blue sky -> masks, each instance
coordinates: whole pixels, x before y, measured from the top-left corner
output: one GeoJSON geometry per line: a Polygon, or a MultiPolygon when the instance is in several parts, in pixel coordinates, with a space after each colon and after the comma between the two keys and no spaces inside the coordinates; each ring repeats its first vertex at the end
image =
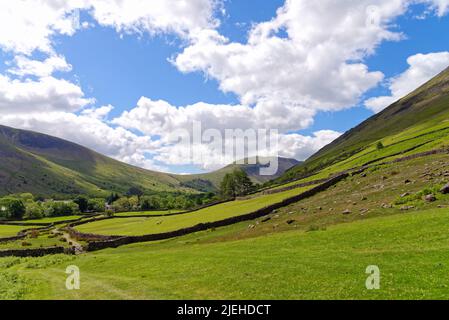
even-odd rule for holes
{"type": "MultiPolygon", "coordinates": [[[[72,37],[60,37],[57,41],[56,50],[63,54],[74,67],[73,73],[88,93],[96,98],[99,104],[112,104],[115,108],[110,115],[119,115],[122,111],[133,107],[141,96],[146,96],[156,100],[162,99],[178,106],[193,104],[200,101],[216,104],[239,104],[236,94],[222,92],[218,87],[218,82],[212,79],[206,80],[202,73],[181,74],[167,59],[179,52],[183,43],[176,37],[167,35],[152,37],[148,36],[120,35],[110,28],[92,28],[76,34],[72,37]],[[95,50],[91,49],[95,43],[95,50]]],[[[408,37],[400,42],[384,42],[377,50],[376,54],[368,58],[366,62],[370,69],[382,71],[388,79],[407,70],[407,58],[417,53],[428,53],[448,50],[449,46],[449,23],[449,17],[431,16],[424,20],[413,17],[423,11],[422,6],[417,6],[406,16],[400,17],[397,21],[398,29],[408,37]]],[[[245,1],[231,0],[226,3],[226,14],[223,18],[220,30],[225,36],[236,42],[245,42],[252,24],[272,19],[275,15],[277,9],[282,6],[284,0],[262,1],[251,0],[245,1]]],[[[339,112],[323,112],[318,114],[312,127],[297,132],[309,134],[319,130],[330,129],[343,132],[355,126],[372,115],[372,111],[365,108],[361,105],[339,112]]],[[[366,94],[366,98],[388,93],[387,88],[380,86],[366,94]]],[[[92,21],[85,15],[86,20],[92,21]]]]}
{"type": "MultiPolygon", "coordinates": [[[[109,25],[87,10],[81,10],[81,22],[90,23],[89,27],[74,31],[70,36],[50,25],[52,36],[43,35],[43,39],[50,39],[51,50],[43,50],[37,45],[27,52],[9,39],[0,37],[1,52],[0,59],[0,72],[10,80],[44,82],[42,76],[33,73],[17,76],[8,71],[14,64],[14,57],[21,56],[33,61],[44,61],[47,57],[56,55],[64,58],[71,67],[71,71],[54,69],[50,77],[59,80],[64,80],[80,88],[83,98],[92,98],[96,101],[80,108],[66,106],[62,107],[50,105],[53,111],[69,113],[81,118],[77,118],[82,124],[83,110],[109,105],[114,108],[101,119],[101,126],[108,126],[102,131],[120,135],[118,139],[126,140],[127,145],[98,146],[101,137],[78,136],[37,120],[25,119],[23,115],[6,114],[1,123],[45,132],[74,140],[120,160],[146,167],[181,173],[186,172],[201,172],[210,168],[168,160],[168,156],[158,157],[161,151],[145,142],[145,147],[135,147],[145,137],[157,144],[168,128],[152,129],[145,125],[145,119],[140,119],[142,123],[130,124],[135,118],[122,116],[123,112],[134,110],[142,96],[149,99],[145,110],[157,108],[155,101],[162,100],[173,106],[173,111],[181,118],[188,117],[175,112],[176,108],[203,102],[212,105],[224,105],[228,106],[245,105],[253,109],[267,100],[277,102],[275,98],[266,96],[281,89],[273,88],[272,92],[260,92],[259,88],[264,82],[247,90],[255,92],[258,98],[245,100],[245,92],[226,81],[230,79],[245,79],[244,74],[232,74],[232,67],[223,71],[213,55],[204,58],[206,67],[200,62],[187,71],[191,64],[175,61],[178,56],[186,56],[194,61],[199,54],[189,56],[183,53],[184,49],[197,46],[195,31],[187,30],[187,36],[179,31],[169,31],[179,26],[153,25],[154,30],[148,30],[138,24],[130,25],[120,22],[113,22],[109,25]]],[[[424,73],[428,76],[442,68],[449,46],[449,18],[445,13],[445,6],[437,14],[437,2],[423,0],[421,4],[411,5],[403,12],[388,13],[387,22],[382,28],[402,35],[400,40],[391,41],[387,36],[364,45],[359,49],[366,50],[373,46],[372,53],[363,55],[357,62],[367,67],[366,83],[355,94],[331,101],[314,93],[310,94],[311,104],[318,104],[309,110],[307,104],[301,97],[310,97],[307,91],[295,94],[295,82],[285,93],[287,100],[299,114],[285,114],[286,118],[293,117],[292,122],[281,125],[287,140],[305,150],[293,150],[291,154],[298,158],[306,157],[338,135],[331,135],[326,139],[320,139],[313,135],[324,130],[342,133],[371,116],[385,106],[366,108],[365,103],[368,99],[383,96],[391,96],[390,87],[395,78],[404,75],[396,87],[404,83],[404,93],[412,85],[427,80],[423,74],[419,79],[407,79],[407,69],[427,67],[424,73]],[[408,58],[418,54],[425,54],[438,53],[438,57],[424,55],[413,67],[407,62],[408,58]],[[425,61],[436,58],[438,62],[429,67],[425,61]],[[304,124],[299,116],[300,112],[306,112],[304,124]],[[376,73],[380,72],[384,75],[382,81],[376,73]],[[322,108],[318,105],[322,103],[330,105],[322,108]]],[[[208,17],[218,20],[220,25],[204,24],[199,26],[227,38],[228,44],[240,44],[247,47],[249,33],[262,23],[276,18],[276,11],[286,3],[282,0],[227,0],[220,6],[211,9],[208,17]]],[[[301,39],[301,33],[293,34],[295,19],[278,29],[276,34],[279,39],[288,39],[296,36],[301,39]]],[[[332,28],[324,23],[316,25],[322,36],[332,32],[332,28]]],[[[292,4],[282,18],[288,19],[296,13],[292,4]]],[[[219,48],[220,43],[211,43],[211,48],[219,48]]],[[[340,54],[328,52],[330,59],[340,54]]],[[[352,60],[343,58],[343,62],[350,64],[352,60]]],[[[261,75],[254,70],[254,79],[261,75]]],[[[198,0],[200,5],[210,0],[198,0]]],[[[285,73],[289,73],[289,67],[285,64],[285,73]]],[[[300,40],[293,45],[301,46],[300,40]]],[[[270,59],[271,50],[265,58],[270,59]]],[[[294,78],[301,83],[301,77],[294,78]]],[[[313,82],[306,87],[313,88],[313,82]]],[[[73,8],[65,8],[68,13],[73,8]]],[[[54,19],[64,19],[63,15],[54,19]]],[[[96,130],[88,129],[89,134],[96,130]]]]}

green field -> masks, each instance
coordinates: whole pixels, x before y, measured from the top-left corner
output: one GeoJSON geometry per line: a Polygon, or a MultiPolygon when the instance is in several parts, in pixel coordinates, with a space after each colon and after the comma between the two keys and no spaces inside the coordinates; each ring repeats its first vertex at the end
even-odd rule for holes
{"type": "Polygon", "coordinates": [[[19,221],[19,222],[27,224],[32,225],[36,223],[55,223],[63,221],[74,220],[80,219],[81,218],[85,216],[76,215],[78,216],[70,216],[56,217],[52,217],[40,219],[32,220],[19,221]]]}
{"type": "MultiPolygon", "coordinates": [[[[443,209],[374,219],[333,226],[324,231],[311,232],[293,231],[237,241],[210,243],[215,233],[206,232],[158,243],[133,245],[80,256],[52,256],[34,259],[0,258],[0,298],[5,299],[198,299],[432,299],[449,298],[448,284],[449,280],[449,210],[443,209]],[[65,267],[76,264],[81,270],[81,291],[69,291],[65,289],[65,267]],[[381,290],[370,291],[365,288],[366,268],[369,264],[379,266],[381,273],[381,290]]],[[[238,227],[237,226],[217,230],[217,236],[238,227]]]]}
{"type": "Polygon", "coordinates": [[[20,226],[14,226],[0,225],[0,238],[6,238],[15,236],[21,231],[27,228],[28,227],[20,226]]]}
{"type": "Polygon", "coordinates": [[[5,249],[34,249],[42,247],[64,246],[66,247],[69,245],[65,242],[61,242],[59,237],[51,238],[48,237],[48,234],[43,234],[33,239],[29,238],[21,240],[8,242],[9,243],[0,243],[0,250],[5,249]],[[23,243],[28,243],[25,247],[23,243]]]}
{"type": "Polygon", "coordinates": [[[229,202],[210,207],[193,212],[185,214],[167,217],[142,218],[116,219],[111,219],[82,225],[75,228],[79,231],[85,233],[92,233],[104,235],[141,235],[173,231],[193,226],[202,223],[218,221],[237,216],[244,215],[291,197],[302,193],[312,188],[314,186],[310,187],[300,188],[280,193],[253,198],[246,200],[241,200],[229,202]]]}
{"type": "Polygon", "coordinates": [[[183,212],[179,210],[170,210],[168,211],[154,211],[134,212],[129,212],[121,213],[117,213],[114,215],[120,217],[127,216],[125,217],[140,216],[147,216],[164,215],[175,214],[183,212]]]}

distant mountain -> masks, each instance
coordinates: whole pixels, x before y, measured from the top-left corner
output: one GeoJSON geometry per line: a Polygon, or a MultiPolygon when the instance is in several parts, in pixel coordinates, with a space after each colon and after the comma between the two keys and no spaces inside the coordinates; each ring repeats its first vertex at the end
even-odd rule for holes
{"type": "MultiPolygon", "coordinates": [[[[368,158],[367,153],[372,155],[371,162],[375,160],[375,153],[373,153],[374,144],[380,142],[386,145],[390,144],[389,152],[403,152],[415,148],[419,150],[430,149],[449,142],[449,136],[446,132],[449,120],[449,67],[429,82],[408,95],[349,131],[322,149],[303,163],[292,168],[279,178],[277,182],[282,182],[303,177],[339,163],[341,168],[347,167],[352,163],[357,163],[354,158],[358,157],[361,161],[368,158]],[[352,158],[353,162],[348,162],[352,158]]],[[[386,156],[387,151],[377,153],[386,156]]]]}
{"type": "Polygon", "coordinates": [[[185,192],[192,193],[216,191],[225,174],[232,171],[236,168],[241,168],[246,171],[253,181],[259,183],[278,177],[286,170],[297,164],[296,160],[280,158],[278,174],[271,176],[259,176],[259,170],[262,164],[248,165],[239,165],[233,164],[215,172],[199,175],[182,176],[151,171],[129,165],[112,159],[77,144],[61,139],[47,135],[30,131],[15,129],[0,125],[0,196],[15,193],[30,192],[36,195],[47,197],[64,197],[79,194],[84,194],[92,196],[106,196],[111,192],[125,193],[130,187],[139,187],[147,193],[162,192],[185,192]]]}
{"type": "Polygon", "coordinates": [[[87,194],[93,196],[104,196],[113,191],[124,193],[132,186],[138,187],[148,192],[176,192],[181,191],[192,192],[192,189],[182,187],[180,181],[168,174],[150,171],[119,162],[76,144],[47,135],[29,131],[15,129],[0,125],[0,195],[23,192],[30,192],[36,195],[49,196],[60,196],[78,194],[87,194]]]}
{"type": "Polygon", "coordinates": [[[231,172],[237,169],[241,169],[247,173],[251,180],[255,183],[263,183],[280,177],[284,172],[300,163],[300,162],[294,159],[284,158],[281,157],[277,158],[278,162],[278,171],[273,175],[261,175],[261,169],[268,166],[266,164],[269,159],[259,157],[257,160],[253,158],[241,161],[246,164],[231,164],[219,170],[209,173],[193,175],[180,176],[176,177],[182,181],[182,185],[204,191],[218,189],[221,182],[226,174],[231,172]]]}

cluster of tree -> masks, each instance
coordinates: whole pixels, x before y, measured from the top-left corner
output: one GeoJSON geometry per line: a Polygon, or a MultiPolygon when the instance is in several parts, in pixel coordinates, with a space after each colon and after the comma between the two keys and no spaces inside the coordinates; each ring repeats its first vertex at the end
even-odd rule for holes
{"type": "Polygon", "coordinates": [[[2,198],[0,198],[0,219],[12,220],[33,219],[40,219],[44,217],[48,217],[69,216],[81,213],[79,207],[74,201],[45,201],[35,200],[32,194],[26,193],[25,194],[13,195],[2,198]]]}
{"type": "Polygon", "coordinates": [[[220,192],[223,198],[228,199],[246,195],[254,191],[254,186],[252,182],[246,173],[242,170],[237,169],[230,173],[226,174],[220,186],[220,192]]]}
{"type": "Polygon", "coordinates": [[[175,209],[182,210],[188,210],[208,203],[216,199],[214,193],[196,194],[192,195],[188,194],[166,194],[144,195],[135,189],[127,192],[126,195],[121,197],[117,194],[113,193],[107,198],[107,202],[111,209],[116,212],[137,211],[164,210],[171,210],[175,209]]]}
{"type": "Polygon", "coordinates": [[[0,199],[0,219],[5,220],[38,219],[48,217],[68,216],[83,213],[102,213],[107,211],[116,212],[161,210],[189,210],[209,203],[218,200],[214,193],[184,194],[160,193],[152,195],[145,195],[138,187],[132,187],[123,196],[116,193],[110,194],[106,199],[100,198],[89,198],[83,195],[79,195],[72,200],[59,201],[53,200],[45,200],[39,197],[35,197],[30,193],[15,195],[11,195],[0,199]]]}
{"type": "Polygon", "coordinates": [[[78,204],[79,210],[83,213],[98,213],[105,212],[106,207],[105,209],[106,200],[102,198],[89,198],[85,196],[78,196],[74,199],[74,203],[78,204]]]}

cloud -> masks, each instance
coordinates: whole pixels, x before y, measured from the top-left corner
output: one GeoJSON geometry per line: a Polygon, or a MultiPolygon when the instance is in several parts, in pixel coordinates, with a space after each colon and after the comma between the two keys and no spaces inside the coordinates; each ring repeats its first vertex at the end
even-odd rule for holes
{"type": "Polygon", "coordinates": [[[98,108],[94,108],[86,109],[81,112],[81,114],[86,116],[100,120],[104,120],[108,115],[114,108],[112,105],[106,105],[108,106],[103,106],[98,108]]]}
{"type": "Polygon", "coordinates": [[[25,114],[31,112],[42,112],[59,111],[74,112],[79,110],[90,104],[94,103],[94,99],[85,98],[83,91],[80,87],[68,81],[61,79],[57,79],[53,77],[45,77],[38,80],[23,80],[12,79],[4,75],[0,75],[0,115],[7,114],[25,114]]]}
{"type": "Polygon", "coordinates": [[[160,33],[175,33],[182,36],[186,36],[204,28],[217,26],[218,20],[214,18],[214,14],[221,1],[217,0],[170,0],[158,1],[136,0],[73,0],[69,1],[55,0],[21,0],[19,1],[0,1],[0,47],[5,50],[27,55],[31,55],[35,50],[50,53],[54,52],[52,40],[54,36],[61,35],[72,36],[78,29],[85,29],[88,23],[80,21],[79,11],[88,11],[100,25],[115,28],[118,32],[155,34],[160,33]]]}
{"type": "Polygon", "coordinates": [[[217,26],[219,22],[214,17],[215,9],[219,6],[221,1],[213,0],[169,0],[161,1],[129,0],[125,1],[117,0],[97,0],[93,1],[89,1],[92,7],[92,15],[101,25],[114,27],[118,32],[139,33],[147,32],[153,34],[160,32],[163,33],[174,33],[186,37],[191,34],[203,29],[217,26]]]}
{"type": "Polygon", "coordinates": [[[51,56],[43,61],[32,60],[24,56],[19,55],[15,57],[14,61],[15,67],[8,70],[8,73],[18,76],[22,77],[26,76],[49,77],[56,71],[68,72],[72,70],[72,66],[66,62],[65,57],[56,55],[51,56]]]}
{"type": "MultiPolygon", "coordinates": [[[[125,128],[138,130],[148,136],[159,136],[160,145],[156,153],[155,159],[169,165],[186,165],[195,164],[206,170],[214,170],[247,156],[251,157],[256,155],[265,156],[278,155],[303,160],[342,134],[334,131],[319,131],[310,136],[288,133],[288,125],[282,127],[277,138],[278,147],[265,148],[259,145],[257,149],[246,150],[247,154],[224,153],[222,149],[233,145],[235,137],[227,135],[229,130],[238,130],[249,135],[235,139],[237,145],[247,146],[261,141],[257,130],[275,128],[287,118],[298,117],[299,121],[302,114],[296,115],[281,107],[276,106],[269,117],[257,107],[253,108],[241,105],[214,105],[203,103],[182,107],[171,106],[167,101],[153,101],[147,98],[141,98],[136,107],[130,111],[126,111],[119,117],[112,120],[111,122],[125,128]],[[204,140],[191,143],[196,127],[204,140]],[[179,143],[178,138],[186,138],[187,143],[179,143]],[[210,134],[212,138],[204,138],[210,134]],[[285,117],[286,113],[292,116],[285,117]],[[212,128],[213,133],[208,132],[212,128]],[[254,132],[254,137],[250,135],[254,132]]],[[[297,122],[297,127],[302,125],[297,122]]]]}
{"type": "MultiPolygon", "coordinates": [[[[434,13],[442,17],[448,10],[448,0],[371,0],[323,1],[287,0],[272,20],[253,25],[245,43],[233,42],[219,33],[218,12],[222,9],[223,0],[173,0],[157,1],[135,0],[22,0],[24,1],[0,1],[0,48],[15,55],[14,63],[9,66],[8,75],[0,75],[0,117],[3,124],[40,131],[79,143],[117,159],[146,168],[166,170],[156,165],[155,160],[175,165],[189,163],[190,159],[182,146],[172,144],[169,140],[170,134],[179,129],[190,130],[194,122],[202,122],[204,130],[276,128],[281,132],[278,151],[282,155],[303,160],[341,134],[333,131],[319,131],[309,136],[291,133],[310,126],[317,112],[339,110],[351,107],[358,102],[366,91],[378,85],[385,78],[381,72],[370,70],[364,61],[383,41],[399,41],[404,35],[394,31],[394,20],[405,12],[412,3],[426,3],[434,13]],[[187,106],[174,106],[165,101],[156,101],[142,97],[135,107],[109,122],[107,118],[113,106],[96,107],[94,99],[86,97],[80,86],[54,76],[55,71],[71,71],[72,67],[65,58],[55,52],[54,38],[59,35],[71,36],[79,30],[98,26],[114,28],[118,33],[141,35],[174,34],[183,40],[185,47],[181,53],[169,59],[181,72],[202,72],[208,78],[216,79],[222,91],[235,93],[241,100],[237,105],[215,105],[202,102],[187,106]],[[90,14],[95,22],[79,21],[78,10],[90,14]],[[39,60],[33,59],[35,51],[40,51],[46,58],[39,60]]],[[[207,155],[202,166],[210,169],[234,160],[220,158],[209,145],[200,145],[198,150],[207,155]]],[[[392,96],[396,90],[392,84],[392,96]]]]}
{"type": "Polygon", "coordinates": [[[142,97],[137,104],[137,106],[129,111],[125,111],[122,115],[114,119],[112,123],[128,128],[136,129],[148,135],[166,135],[177,129],[191,130],[193,122],[201,122],[204,130],[211,129],[216,129],[222,131],[226,129],[245,129],[270,128],[277,129],[283,132],[305,128],[309,125],[313,114],[306,109],[298,113],[298,106],[295,111],[290,109],[290,106],[284,105],[274,105],[268,102],[262,102],[254,108],[243,105],[221,105],[209,104],[201,102],[196,104],[183,107],[174,106],[165,101],[154,101],[146,97],[142,97]],[[284,116],[289,113],[289,117],[284,116]]]}
{"type": "MultiPolygon", "coordinates": [[[[202,170],[216,170],[231,163],[242,159],[246,157],[264,156],[268,157],[277,156],[292,158],[299,160],[305,160],[326,145],[333,141],[342,134],[331,130],[324,130],[313,133],[311,137],[298,134],[281,134],[277,137],[278,141],[275,147],[260,149],[253,153],[250,152],[241,156],[236,156],[236,154],[226,153],[221,152],[212,145],[205,143],[194,145],[192,149],[184,144],[163,144],[158,150],[155,159],[161,162],[171,165],[190,165],[192,164],[200,166],[202,170]]],[[[233,141],[227,140],[223,137],[223,144],[228,145],[233,141]]],[[[237,140],[237,144],[242,144],[248,141],[237,140]]]]}
{"type": "Polygon", "coordinates": [[[312,136],[305,136],[297,134],[293,134],[285,135],[280,137],[279,148],[279,155],[284,157],[297,159],[298,160],[305,160],[317,152],[322,148],[332,142],[336,139],[341,136],[342,133],[331,130],[322,130],[320,131],[314,132],[312,136]]]}
{"type": "Polygon", "coordinates": [[[392,78],[388,82],[391,95],[372,98],[365,101],[366,107],[377,113],[381,111],[393,103],[406,96],[441,72],[449,66],[449,52],[436,52],[438,53],[421,54],[417,54],[410,57],[407,60],[409,67],[404,73],[392,78]]]}
{"type": "Polygon", "coordinates": [[[436,11],[438,16],[441,17],[448,13],[449,7],[449,0],[423,0],[419,2],[422,2],[427,3],[431,5],[432,8],[436,11]]]}
{"type": "Polygon", "coordinates": [[[376,86],[383,78],[382,72],[371,72],[366,65],[361,62],[363,58],[373,53],[376,47],[384,40],[401,40],[401,34],[390,31],[390,23],[407,9],[402,1],[375,1],[377,10],[375,18],[371,24],[369,7],[374,1],[362,1],[358,0],[339,2],[328,0],[321,1],[287,0],[284,6],[279,9],[276,16],[273,20],[256,24],[250,32],[247,43],[235,43],[221,35],[215,30],[204,30],[192,39],[192,44],[172,59],[172,63],[183,73],[199,71],[219,82],[221,91],[237,93],[243,105],[268,104],[287,107],[296,113],[308,110],[304,117],[304,121],[311,122],[307,117],[313,116],[318,110],[335,111],[350,107],[357,103],[364,92],[376,86]]]}
{"type": "Polygon", "coordinates": [[[5,50],[30,55],[33,51],[38,50],[49,53],[53,51],[52,47],[51,38],[54,34],[69,35],[73,35],[76,30],[76,24],[74,24],[74,16],[70,14],[76,8],[80,7],[83,1],[37,0],[24,0],[22,1],[0,1],[0,46],[5,50]]]}

